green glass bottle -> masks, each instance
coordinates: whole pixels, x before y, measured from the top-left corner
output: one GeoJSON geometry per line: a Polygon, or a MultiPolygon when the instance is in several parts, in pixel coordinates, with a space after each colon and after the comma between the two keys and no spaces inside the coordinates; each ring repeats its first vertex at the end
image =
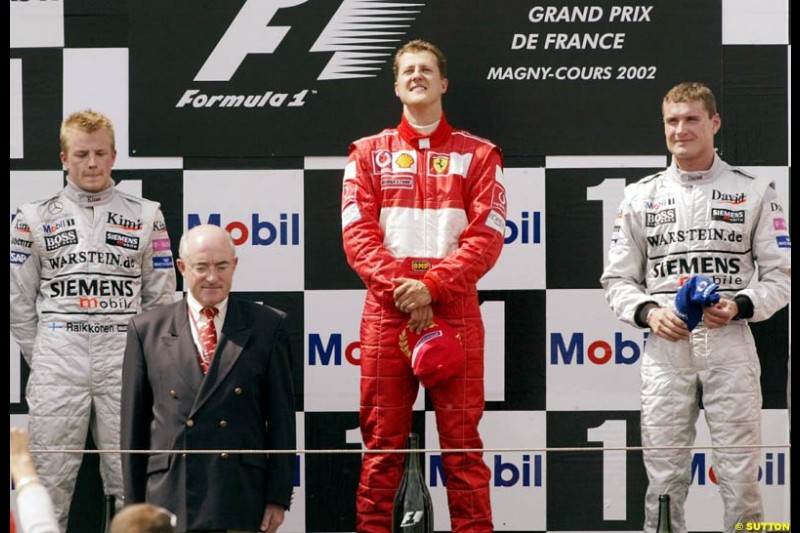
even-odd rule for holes
{"type": "MultiPolygon", "coordinates": [[[[394,500],[394,504],[392,516],[392,533],[433,533],[433,514],[431,497],[424,479],[420,465],[419,452],[411,451],[405,454],[403,476],[394,500]]],[[[407,444],[407,450],[419,450],[419,438],[417,434],[409,433],[407,444]]]]}
{"type": "Polygon", "coordinates": [[[115,515],[116,505],[115,496],[110,494],[104,495],[103,518],[101,526],[101,533],[110,533],[111,527],[111,523],[115,515]]]}
{"type": "Polygon", "coordinates": [[[656,533],[672,533],[672,530],[670,518],[670,498],[669,494],[663,494],[659,496],[659,513],[656,533]]]}

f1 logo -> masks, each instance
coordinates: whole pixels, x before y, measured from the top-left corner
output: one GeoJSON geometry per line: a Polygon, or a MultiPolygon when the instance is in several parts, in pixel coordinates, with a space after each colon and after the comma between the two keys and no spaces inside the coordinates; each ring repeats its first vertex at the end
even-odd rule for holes
{"type": "MultiPolygon", "coordinates": [[[[333,56],[317,79],[322,80],[374,77],[392,53],[386,44],[400,41],[406,32],[396,21],[399,13],[409,26],[424,5],[417,0],[413,2],[396,2],[388,3],[383,0],[343,0],[338,9],[311,47],[308,52],[332,52],[333,56]]],[[[273,54],[291,28],[290,26],[268,26],[278,10],[304,4],[308,0],[246,0],[243,6],[194,78],[195,82],[216,81],[229,81],[242,63],[248,54],[273,54]]]]}
{"type": "Polygon", "coordinates": [[[400,527],[409,527],[418,524],[422,519],[424,515],[424,511],[420,510],[416,511],[410,511],[406,512],[401,522],[400,527]]]}
{"type": "Polygon", "coordinates": [[[242,8],[195,77],[193,81],[229,81],[248,54],[273,53],[291,28],[290,26],[272,27],[268,25],[279,9],[297,6],[308,0],[247,0],[242,8]]]}

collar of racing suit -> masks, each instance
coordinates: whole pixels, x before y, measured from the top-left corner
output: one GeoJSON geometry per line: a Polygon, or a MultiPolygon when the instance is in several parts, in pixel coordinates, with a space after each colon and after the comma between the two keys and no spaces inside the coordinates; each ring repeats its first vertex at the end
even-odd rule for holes
{"type": "Polygon", "coordinates": [[[725,166],[723,162],[717,154],[715,154],[713,162],[711,166],[708,170],[687,172],[680,170],[673,159],[668,171],[671,178],[682,185],[692,185],[704,183],[708,183],[716,179],[722,172],[725,166]]]}
{"type": "Polygon", "coordinates": [[[423,134],[416,130],[411,123],[407,121],[406,117],[403,115],[400,123],[397,128],[400,135],[405,141],[420,149],[427,148],[424,146],[420,146],[419,139],[430,139],[429,147],[439,146],[445,142],[449,137],[453,129],[447,121],[443,113],[438,126],[431,134],[423,134]]]}
{"type": "Polygon", "coordinates": [[[115,186],[114,181],[110,179],[111,186],[100,192],[88,192],[80,188],[68,177],[66,186],[64,190],[65,195],[73,201],[82,207],[91,207],[104,204],[111,200],[115,193],[115,186]]]}

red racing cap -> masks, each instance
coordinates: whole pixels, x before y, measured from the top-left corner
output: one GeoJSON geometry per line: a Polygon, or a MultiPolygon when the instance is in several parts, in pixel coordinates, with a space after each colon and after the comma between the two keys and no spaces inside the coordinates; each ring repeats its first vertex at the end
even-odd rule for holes
{"type": "Polygon", "coordinates": [[[412,331],[406,323],[398,334],[398,343],[404,359],[411,367],[414,373],[425,388],[431,388],[444,381],[451,378],[464,368],[466,356],[459,333],[442,320],[435,319],[429,327],[419,334],[412,331]]]}

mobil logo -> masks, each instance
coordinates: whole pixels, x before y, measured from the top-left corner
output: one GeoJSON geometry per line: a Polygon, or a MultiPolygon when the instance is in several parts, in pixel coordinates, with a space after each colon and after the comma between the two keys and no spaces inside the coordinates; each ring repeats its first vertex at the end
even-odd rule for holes
{"type": "Polygon", "coordinates": [[[204,223],[220,226],[230,233],[235,245],[242,245],[249,241],[252,245],[267,246],[275,244],[285,246],[296,246],[300,244],[300,218],[299,213],[280,213],[275,222],[274,218],[262,220],[260,213],[252,213],[249,222],[236,220],[224,223],[220,213],[210,213],[205,221],[196,213],[189,213],[187,224],[189,229],[204,223]]]}
{"type": "Polygon", "coordinates": [[[563,364],[568,365],[572,364],[583,365],[586,359],[591,363],[598,365],[602,365],[610,363],[629,365],[635,364],[639,359],[648,336],[649,332],[644,332],[642,340],[638,342],[634,340],[623,338],[623,332],[614,332],[614,338],[612,342],[604,340],[587,340],[583,332],[576,332],[565,335],[557,332],[550,335],[550,363],[554,365],[563,364]]]}
{"type": "Polygon", "coordinates": [[[342,366],[342,354],[344,353],[345,359],[352,365],[360,365],[360,341],[355,341],[345,344],[341,333],[333,333],[327,336],[326,340],[323,335],[316,333],[311,333],[308,337],[308,364],[311,366],[328,366],[332,365],[337,366],[342,366]]]}
{"type": "MultiPolygon", "coordinates": [[[[758,480],[761,484],[769,486],[786,484],[787,476],[786,453],[782,452],[764,452],[759,469],[758,480]]],[[[717,476],[710,461],[707,460],[707,454],[704,452],[697,452],[692,455],[691,470],[691,484],[703,486],[709,482],[716,485],[718,482],[717,476]]]]}
{"type": "Polygon", "coordinates": [[[518,242],[522,244],[541,244],[541,211],[522,211],[518,217],[509,217],[506,221],[505,244],[510,244],[518,242]]]}
{"type": "MultiPolygon", "coordinates": [[[[492,486],[497,487],[542,487],[543,469],[543,459],[541,454],[524,454],[512,461],[500,454],[494,454],[492,458],[487,457],[487,463],[492,469],[492,486]]],[[[446,479],[441,454],[432,454],[430,458],[428,471],[429,475],[429,483],[431,487],[446,486],[446,479]]]]}

